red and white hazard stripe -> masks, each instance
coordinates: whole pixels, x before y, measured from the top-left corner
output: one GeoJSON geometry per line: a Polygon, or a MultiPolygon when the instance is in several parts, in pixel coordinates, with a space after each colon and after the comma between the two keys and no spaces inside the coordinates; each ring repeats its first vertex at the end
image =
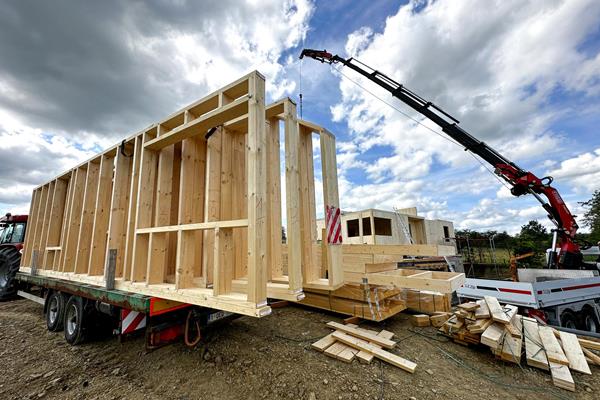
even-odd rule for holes
{"type": "Polygon", "coordinates": [[[327,243],[335,245],[342,244],[341,217],[341,212],[339,207],[333,206],[326,206],[326,223],[327,239],[327,243]]]}
{"type": "Polygon", "coordinates": [[[125,309],[121,309],[121,333],[126,334],[145,327],[146,325],[146,315],[143,313],[125,309]]]}

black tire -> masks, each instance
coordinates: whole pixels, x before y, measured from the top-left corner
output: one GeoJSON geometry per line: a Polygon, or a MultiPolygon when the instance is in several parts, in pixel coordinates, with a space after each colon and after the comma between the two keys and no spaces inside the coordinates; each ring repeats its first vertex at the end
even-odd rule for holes
{"type": "Polygon", "coordinates": [[[46,301],[46,321],[47,329],[52,332],[57,332],[63,329],[64,323],[65,300],[65,296],[61,292],[53,291],[48,297],[46,301]]]}
{"type": "Polygon", "coordinates": [[[562,327],[572,329],[579,329],[578,322],[576,317],[575,314],[570,311],[566,311],[562,313],[560,318],[562,327]]]}
{"type": "Polygon", "coordinates": [[[1,248],[0,249],[0,301],[8,300],[16,297],[17,287],[15,277],[19,269],[21,258],[21,254],[14,246],[6,246],[1,248]]]}
{"type": "Polygon", "coordinates": [[[588,308],[583,310],[582,317],[582,328],[587,331],[595,333],[600,333],[600,324],[596,316],[592,310],[588,308]]]}
{"type": "Polygon", "coordinates": [[[86,309],[84,299],[78,296],[71,296],[65,306],[63,327],[65,340],[72,345],[77,345],[85,341],[86,328],[88,313],[86,309]]]}

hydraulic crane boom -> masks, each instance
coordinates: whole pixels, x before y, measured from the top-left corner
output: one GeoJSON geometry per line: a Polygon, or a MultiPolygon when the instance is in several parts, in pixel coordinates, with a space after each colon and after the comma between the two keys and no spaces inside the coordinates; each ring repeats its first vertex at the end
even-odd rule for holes
{"type": "Polygon", "coordinates": [[[574,218],[557,190],[551,186],[553,178],[549,177],[539,178],[534,174],[521,168],[485,143],[477,139],[458,126],[459,121],[434,104],[424,99],[384,74],[352,58],[346,59],[321,50],[304,49],[299,58],[308,57],[330,64],[339,63],[355,71],[390,92],[394,96],[441,127],[443,132],[470,151],[482,158],[494,167],[495,173],[508,182],[511,186],[511,193],[517,197],[527,193],[534,195],[548,213],[549,217],[557,227],[556,232],[560,240],[560,256],[558,260],[552,259],[552,266],[565,269],[579,269],[585,267],[579,245],[574,241],[578,226],[574,218]],[[543,200],[542,194],[548,201],[543,200]]]}

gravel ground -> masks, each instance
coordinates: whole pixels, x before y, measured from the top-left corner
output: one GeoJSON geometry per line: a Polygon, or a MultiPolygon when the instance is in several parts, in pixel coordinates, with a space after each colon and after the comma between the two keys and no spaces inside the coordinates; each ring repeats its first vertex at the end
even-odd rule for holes
{"type": "Polygon", "coordinates": [[[143,337],[120,343],[113,336],[75,347],[66,344],[61,333],[51,333],[46,330],[41,306],[26,300],[0,303],[0,399],[201,399],[504,399],[530,399],[541,396],[546,399],[597,399],[600,395],[600,368],[593,367],[593,376],[574,375],[578,392],[572,393],[553,387],[549,373],[526,367],[497,361],[485,347],[463,347],[437,335],[433,328],[415,328],[410,325],[407,314],[400,314],[381,324],[363,324],[366,328],[391,330],[399,342],[394,352],[418,364],[416,372],[411,374],[377,360],[368,366],[355,361],[350,364],[331,359],[311,349],[310,344],[329,333],[324,323],[332,320],[340,321],[340,316],[294,306],[274,310],[274,315],[261,319],[242,317],[205,335],[204,341],[194,349],[189,349],[179,342],[146,354],[143,337]]]}

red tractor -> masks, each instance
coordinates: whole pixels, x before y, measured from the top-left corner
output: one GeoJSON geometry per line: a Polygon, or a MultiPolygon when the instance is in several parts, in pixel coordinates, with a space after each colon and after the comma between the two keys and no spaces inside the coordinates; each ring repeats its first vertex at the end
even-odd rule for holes
{"type": "Polygon", "coordinates": [[[9,213],[0,218],[0,301],[10,299],[16,295],[17,289],[14,278],[19,268],[20,263],[28,216],[26,215],[12,215],[9,213]]]}

